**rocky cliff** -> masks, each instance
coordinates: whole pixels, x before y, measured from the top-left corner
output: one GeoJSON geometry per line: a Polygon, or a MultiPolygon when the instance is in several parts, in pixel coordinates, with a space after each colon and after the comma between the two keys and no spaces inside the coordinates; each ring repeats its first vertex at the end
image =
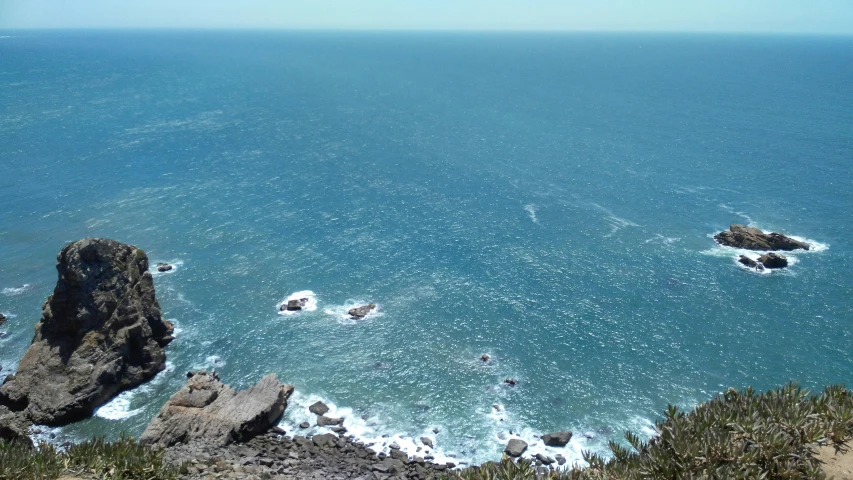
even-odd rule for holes
{"type": "Polygon", "coordinates": [[[63,425],[87,417],[98,407],[120,392],[134,387],[150,379],[165,367],[165,353],[163,347],[172,340],[172,324],[162,319],[157,300],[146,254],[138,248],[111,240],[92,238],[72,243],[63,248],[57,258],[58,281],[53,293],[43,305],[41,320],[36,324],[34,339],[19,364],[16,374],[9,376],[0,388],[0,404],[33,423],[49,425],[63,425]]]}

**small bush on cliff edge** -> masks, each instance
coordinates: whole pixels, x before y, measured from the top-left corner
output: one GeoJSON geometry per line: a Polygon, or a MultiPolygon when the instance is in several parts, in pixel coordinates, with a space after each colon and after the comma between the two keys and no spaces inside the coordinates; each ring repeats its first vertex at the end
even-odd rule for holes
{"type": "Polygon", "coordinates": [[[589,452],[584,452],[584,460],[590,465],[586,468],[550,472],[536,476],[536,468],[526,459],[515,463],[505,458],[499,465],[492,463],[456,474],[452,478],[468,480],[548,479],[559,480],[613,480],[702,478],[719,479],[824,479],[825,475],[814,455],[814,447],[818,444],[840,444],[853,436],[853,395],[842,386],[828,386],[821,395],[813,396],[796,384],[792,383],[781,388],[758,394],[751,387],[741,391],[732,389],[686,413],[671,404],[656,425],[657,435],[648,442],[641,441],[637,435],[627,431],[625,438],[629,447],[610,441],[612,456],[609,461],[589,452]]]}
{"type": "Polygon", "coordinates": [[[114,442],[107,442],[102,439],[95,439],[71,446],[64,452],[57,451],[53,446],[47,443],[40,444],[38,450],[17,442],[7,443],[0,440],[0,480],[42,480],[55,479],[63,475],[72,475],[87,478],[118,480],[174,480],[178,478],[178,470],[163,461],[163,452],[150,449],[131,438],[123,435],[120,439],[114,442]]]}

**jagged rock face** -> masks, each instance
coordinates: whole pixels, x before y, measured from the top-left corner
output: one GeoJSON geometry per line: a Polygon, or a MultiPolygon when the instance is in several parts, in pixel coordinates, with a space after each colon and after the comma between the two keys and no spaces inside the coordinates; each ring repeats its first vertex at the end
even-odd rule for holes
{"type": "Polygon", "coordinates": [[[274,374],[268,375],[255,385],[245,390],[237,392],[214,376],[200,372],[187,381],[184,387],[171,397],[148,426],[140,439],[144,443],[168,447],[180,442],[184,444],[198,442],[214,446],[223,446],[236,441],[246,441],[270,428],[280,418],[293,391],[293,386],[280,383],[274,374]]]}
{"type": "Polygon", "coordinates": [[[85,239],[65,246],[57,257],[58,281],[53,294],[43,304],[41,321],[36,324],[34,340],[19,364],[16,374],[8,377],[0,389],[0,403],[34,423],[49,425],[63,425],[86,417],[116,394],[145,382],[165,368],[165,353],[163,348],[171,339],[172,325],[161,318],[146,254],[136,247],[105,239],[85,239]]]}
{"type": "Polygon", "coordinates": [[[790,251],[800,249],[809,250],[810,246],[808,244],[774,232],[766,234],[759,229],[736,224],[733,224],[728,231],[721,232],[715,235],[714,239],[722,245],[738,248],[767,251],[771,250],[790,251]]]}

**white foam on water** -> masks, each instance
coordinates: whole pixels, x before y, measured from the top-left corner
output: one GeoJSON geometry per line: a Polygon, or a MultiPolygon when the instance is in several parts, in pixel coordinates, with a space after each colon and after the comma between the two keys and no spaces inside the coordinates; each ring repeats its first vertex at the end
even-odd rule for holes
{"type": "Polygon", "coordinates": [[[133,402],[137,397],[146,397],[153,389],[156,385],[165,380],[167,374],[173,372],[175,369],[174,363],[166,361],[166,368],[155,376],[152,380],[133,389],[124,391],[105,404],[95,410],[94,415],[103,419],[116,421],[130,418],[144,412],[144,405],[137,408],[132,408],[133,402]]]}
{"type": "Polygon", "coordinates": [[[527,204],[529,205],[525,205],[524,209],[528,212],[530,218],[533,222],[537,224],[539,223],[536,214],[537,209],[536,205],[532,204],[527,204]]]}
{"type": "Polygon", "coordinates": [[[7,296],[14,296],[22,294],[26,292],[31,286],[30,284],[25,284],[19,287],[7,287],[2,289],[1,293],[7,296]]]}
{"type": "Polygon", "coordinates": [[[149,272],[153,277],[164,275],[169,275],[175,273],[179,270],[184,266],[184,262],[179,259],[175,259],[177,260],[163,261],[159,260],[155,262],[151,262],[149,268],[149,272]],[[166,263],[174,267],[170,270],[165,272],[159,272],[157,269],[157,263],[166,263]]]}
{"type": "Polygon", "coordinates": [[[347,430],[346,435],[363,444],[378,453],[390,454],[390,446],[395,443],[410,457],[432,455],[435,463],[453,462],[459,464],[461,459],[449,452],[445,452],[432,430],[436,428],[443,432],[443,426],[439,425],[431,426],[419,435],[411,436],[390,431],[380,417],[374,416],[365,418],[349,408],[337,406],[334,402],[316,395],[306,395],[296,391],[289,400],[289,406],[279,424],[290,436],[310,436],[334,432],[328,427],[316,426],[317,416],[307,409],[313,404],[320,400],[330,408],[324,416],[343,419],[343,425],[347,430]],[[427,437],[433,440],[435,448],[426,447],[420,441],[420,437],[427,437]],[[305,421],[311,426],[305,430],[297,426],[305,421]]]}
{"type": "Polygon", "coordinates": [[[381,306],[377,304],[376,308],[370,311],[365,317],[358,319],[352,318],[350,314],[348,313],[350,309],[369,304],[371,302],[354,299],[347,299],[343,304],[324,308],[323,313],[332,317],[341,324],[352,325],[373,319],[384,315],[381,306]]]}
{"type": "Polygon", "coordinates": [[[192,370],[208,370],[222,367],[226,365],[226,361],[222,359],[222,357],[218,355],[210,355],[205,358],[203,362],[197,363],[193,365],[192,370]]]}
{"type": "Polygon", "coordinates": [[[306,311],[316,311],[318,307],[317,298],[313,291],[307,290],[295,292],[282,301],[277,304],[278,314],[281,315],[294,315],[306,311]],[[300,310],[291,311],[285,310],[281,310],[281,306],[286,306],[289,301],[302,299],[303,298],[307,298],[307,304],[300,310]]]}
{"type": "Polygon", "coordinates": [[[29,428],[29,433],[28,435],[32,442],[37,446],[42,443],[47,443],[51,444],[60,451],[64,450],[61,444],[65,441],[70,439],[65,437],[63,427],[50,427],[39,425],[31,425],[29,428]]]}
{"type": "Polygon", "coordinates": [[[638,227],[641,226],[631,221],[617,216],[608,209],[594,202],[590,202],[590,205],[603,212],[607,215],[604,220],[611,228],[610,232],[603,237],[607,238],[611,237],[620,230],[629,227],[638,227]]]}
{"type": "Polygon", "coordinates": [[[671,245],[678,241],[680,241],[680,237],[666,237],[656,233],[655,237],[645,240],[644,243],[648,244],[653,242],[657,242],[661,243],[665,245],[671,245]]]}

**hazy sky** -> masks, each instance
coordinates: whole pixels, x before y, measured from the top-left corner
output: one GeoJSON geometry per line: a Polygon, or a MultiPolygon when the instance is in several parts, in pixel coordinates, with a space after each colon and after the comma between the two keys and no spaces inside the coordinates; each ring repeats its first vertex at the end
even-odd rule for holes
{"type": "Polygon", "coordinates": [[[129,27],[206,28],[365,29],[491,30],[713,31],[770,32],[853,34],[853,0],[299,0],[0,0],[0,28],[125,28],[129,27]]]}

